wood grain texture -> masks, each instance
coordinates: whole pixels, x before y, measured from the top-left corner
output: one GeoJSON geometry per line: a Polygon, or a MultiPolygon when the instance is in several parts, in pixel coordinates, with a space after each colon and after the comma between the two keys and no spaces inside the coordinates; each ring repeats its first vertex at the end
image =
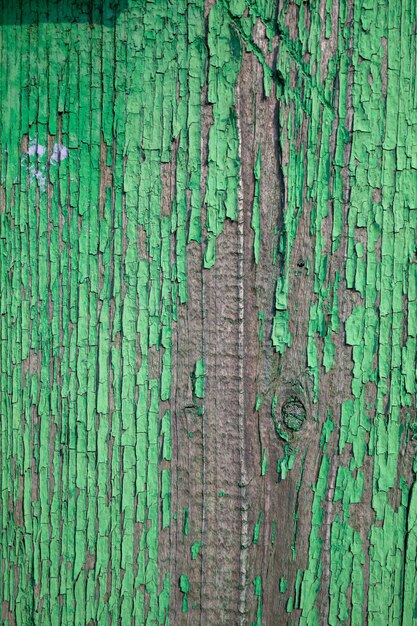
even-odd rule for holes
{"type": "Polygon", "coordinates": [[[0,228],[1,436],[0,441],[1,623],[7,626],[165,625],[376,626],[417,624],[417,506],[415,480],[417,301],[417,162],[416,3],[412,0],[187,0],[159,1],[0,0],[0,228]]]}

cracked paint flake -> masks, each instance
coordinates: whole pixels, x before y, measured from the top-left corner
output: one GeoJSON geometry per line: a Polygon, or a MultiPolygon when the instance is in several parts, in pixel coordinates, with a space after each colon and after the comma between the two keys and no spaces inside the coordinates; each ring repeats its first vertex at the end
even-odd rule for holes
{"type": "MultiPolygon", "coordinates": [[[[415,415],[417,322],[416,231],[417,227],[416,4],[410,0],[377,3],[340,0],[280,3],[273,0],[220,0],[207,6],[202,0],[182,0],[168,4],[133,0],[116,17],[109,1],[91,3],[91,21],[78,19],[80,6],[67,2],[61,16],[57,5],[2,4],[1,46],[4,69],[0,83],[3,112],[1,126],[1,331],[2,368],[1,481],[3,582],[0,590],[4,624],[170,624],[170,607],[178,598],[182,611],[192,615],[194,586],[188,571],[174,578],[160,545],[166,546],[177,515],[172,509],[177,416],[172,410],[175,359],[174,330],[189,302],[189,246],[200,249],[205,272],[214,267],[227,220],[237,222],[241,169],[238,88],[245,54],[252,55],[261,68],[263,99],[278,99],[277,131],[283,179],[283,204],[267,208],[283,221],[274,231],[279,241],[270,269],[276,279],[274,297],[257,313],[257,343],[273,345],[282,363],[305,336],[305,362],[319,421],[317,476],[312,479],[300,446],[275,415],[278,395],[272,401],[272,430],[281,447],[279,458],[261,442],[258,472],[263,482],[269,480],[268,464],[277,459],[278,485],[298,474],[291,517],[293,537],[281,538],[279,521],[267,526],[267,512],[256,508],[251,551],[284,542],[298,571],[290,586],[285,569],[276,573],[276,585],[295,624],[319,624],[323,589],[328,601],[328,624],[412,624],[415,620],[417,542],[414,467],[405,467],[409,415],[415,415]],[[312,497],[304,567],[299,567],[300,500],[307,489],[312,497]],[[337,413],[327,390],[343,360],[352,362],[348,389],[337,400],[337,413]],[[306,286],[307,322],[303,327],[294,298],[296,275],[306,286]],[[207,124],[207,164],[200,149],[207,124]],[[265,43],[254,35],[258,24],[264,27],[265,43]],[[277,54],[273,66],[265,59],[274,46],[277,54]],[[207,105],[212,116],[208,125],[202,109],[207,105]],[[301,247],[303,255],[295,273],[294,262],[301,247]],[[359,525],[357,510],[368,510],[359,525]]],[[[259,271],[264,261],[264,193],[268,160],[258,141],[252,149],[253,192],[251,221],[254,263],[259,271]]],[[[191,362],[191,410],[203,416],[210,375],[201,350],[191,362]]],[[[181,509],[187,564],[204,558],[204,540],[194,540],[188,508],[181,509]]],[[[249,579],[258,626],[266,612],[267,583],[257,569],[249,579]]],[[[253,405],[261,420],[271,396],[258,394],[253,405]]]]}

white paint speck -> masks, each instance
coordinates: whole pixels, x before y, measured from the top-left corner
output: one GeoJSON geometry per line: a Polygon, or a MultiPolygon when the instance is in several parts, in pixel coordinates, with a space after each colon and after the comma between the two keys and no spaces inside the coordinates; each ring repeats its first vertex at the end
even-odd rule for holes
{"type": "Polygon", "coordinates": [[[42,156],[44,155],[46,151],[46,147],[40,144],[38,144],[36,140],[32,140],[29,146],[27,153],[29,156],[33,156],[37,154],[38,156],[42,156]]]}
{"type": "Polygon", "coordinates": [[[44,191],[45,191],[46,187],[46,177],[43,172],[39,171],[36,171],[35,174],[36,179],[37,179],[41,190],[44,191]]]}
{"type": "Polygon", "coordinates": [[[55,143],[53,148],[53,152],[50,159],[51,164],[54,163],[65,160],[67,158],[68,158],[69,153],[68,148],[61,144],[55,143]]]}
{"type": "MultiPolygon", "coordinates": [[[[43,193],[46,189],[47,173],[47,162],[44,160],[38,163],[38,170],[34,163],[27,166],[29,175],[31,181],[37,181],[39,188],[43,193]]],[[[59,143],[54,143],[53,150],[49,160],[50,166],[56,166],[62,161],[68,158],[69,154],[68,148],[59,143]]],[[[30,158],[35,156],[42,157],[48,152],[46,147],[38,143],[36,137],[30,141],[28,149],[26,153],[30,158]]]]}

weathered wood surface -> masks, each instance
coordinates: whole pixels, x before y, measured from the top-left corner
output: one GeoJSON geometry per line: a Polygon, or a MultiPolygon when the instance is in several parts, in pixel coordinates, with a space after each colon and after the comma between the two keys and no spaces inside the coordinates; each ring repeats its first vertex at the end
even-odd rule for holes
{"type": "Polygon", "coordinates": [[[417,623],[417,509],[414,466],[417,316],[417,158],[416,3],[412,0],[288,0],[197,0],[100,2],[1,0],[1,61],[0,264],[1,280],[1,624],[10,625],[204,624],[406,626],[417,623]]]}

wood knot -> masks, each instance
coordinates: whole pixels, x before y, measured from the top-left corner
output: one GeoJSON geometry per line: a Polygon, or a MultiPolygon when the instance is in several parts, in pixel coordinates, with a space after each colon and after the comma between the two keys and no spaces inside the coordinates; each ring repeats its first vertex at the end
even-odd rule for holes
{"type": "Polygon", "coordinates": [[[283,403],[281,410],[281,413],[283,422],[287,428],[293,431],[299,431],[303,425],[306,419],[306,410],[304,405],[296,396],[292,396],[283,403]]]}

